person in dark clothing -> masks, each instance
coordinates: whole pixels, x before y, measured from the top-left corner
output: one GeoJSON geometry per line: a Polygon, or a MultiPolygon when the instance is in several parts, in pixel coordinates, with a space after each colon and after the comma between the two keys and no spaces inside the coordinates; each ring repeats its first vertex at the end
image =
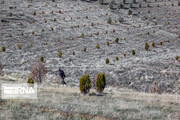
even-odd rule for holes
{"type": "Polygon", "coordinates": [[[65,75],[64,71],[60,68],[59,67],[59,71],[58,69],[61,80],[61,82],[63,85],[67,83],[64,81],[64,80],[66,76],[65,75]]]}

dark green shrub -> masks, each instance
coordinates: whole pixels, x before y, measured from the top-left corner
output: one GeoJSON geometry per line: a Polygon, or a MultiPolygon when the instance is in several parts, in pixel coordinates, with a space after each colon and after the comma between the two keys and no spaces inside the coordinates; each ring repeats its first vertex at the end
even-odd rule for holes
{"type": "Polygon", "coordinates": [[[164,42],[160,42],[160,45],[164,44],[162,43],[164,42]]]}
{"type": "Polygon", "coordinates": [[[61,50],[58,50],[57,56],[61,58],[62,54],[61,50]]]}
{"type": "Polygon", "coordinates": [[[108,41],[106,42],[107,46],[109,46],[109,42],[108,41]]]}
{"type": "Polygon", "coordinates": [[[145,46],[145,50],[148,50],[149,49],[149,45],[146,41],[145,46]]]}
{"type": "Polygon", "coordinates": [[[73,50],[72,54],[75,55],[75,51],[73,50]]]}
{"type": "Polygon", "coordinates": [[[99,43],[97,43],[96,48],[99,49],[100,48],[99,43]]]}
{"type": "Polygon", "coordinates": [[[179,60],[179,56],[176,56],[176,60],[179,60]]]}
{"type": "Polygon", "coordinates": [[[153,41],[152,43],[152,47],[155,47],[155,43],[153,41]]]}
{"type": "Polygon", "coordinates": [[[12,12],[10,12],[9,15],[10,16],[12,17],[12,12]]]}
{"type": "Polygon", "coordinates": [[[21,43],[17,43],[17,46],[20,51],[21,48],[21,43]]]}
{"type": "Polygon", "coordinates": [[[81,36],[81,38],[84,38],[84,33],[82,33],[81,36]]]}
{"type": "Polygon", "coordinates": [[[115,43],[118,43],[119,39],[120,38],[116,38],[115,41],[115,43]]]}
{"type": "Polygon", "coordinates": [[[34,84],[34,81],[31,76],[30,78],[29,76],[28,81],[27,83],[30,84],[34,84]]]}
{"type": "Polygon", "coordinates": [[[89,93],[91,86],[91,81],[89,75],[85,75],[87,74],[83,75],[80,79],[79,84],[79,86],[81,93],[85,94],[89,93]]]}
{"type": "Polygon", "coordinates": [[[106,85],[106,79],[104,74],[102,73],[98,73],[97,78],[95,85],[96,91],[100,93],[102,93],[106,85]]]}
{"type": "Polygon", "coordinates": [[[132,55],[135,55],[135,50],[132,50],[132,55]]]}
{"type": "Polygon", "coordinates": [[[116,58],[117,62],[119,59],[119,57],[117,55],[116,58]]]}
{"type": "Polygon", "coordinates": [[[105,60],[106,65],[107,64],[109,64],[109,59],[107,57],[105,60]]]}
{"type": "Polygon", "coordinates": [[[151,4],[147,3],[147,7],[150,7],[150,5],[151,4]]]}
{"type": "Polygon", "coordinates": [[[2,46],[2,52],[5,52],[6,51],[6,47],[4,46],[2,46]]]}
{"type": "Polygon", "coordinates": [[[131,15],[132,14],[132,10],[130,8],[128,11],[128,15],[131,15]]]}
{"type": "Polygon", "coordinates": [[[86,48],[84,48],[84,52],[86,52],[86,48]]]}
{"type": "Polygon", "coordinates": [[[110,16],[107,20],[107,23],[110,24],[112,23],[112,20],[110,16]]]}
{"type": "Polygon", "coordinates": [[[42,62],[44,61],[44,57],[41,56],[40,59],[41,63],[42,62]]]}

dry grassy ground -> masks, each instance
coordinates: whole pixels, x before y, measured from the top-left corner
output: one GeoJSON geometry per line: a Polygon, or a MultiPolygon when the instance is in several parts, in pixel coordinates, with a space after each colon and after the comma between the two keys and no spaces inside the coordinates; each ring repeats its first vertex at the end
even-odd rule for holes
{"type": "MultiPolygon", "coordinates": [[[[93,119],[95,120],[100,119],[104,120],[109,119],[130,119],[128,120],[137,119],[145,120],[150,119],[175,120],[180,120],[180,95],[164,94],[160,95],[156,94],[152,94],[139,92],[135,92],[131,90],[123,89],[118,89],[111,87],[106,88],[103,94],[99,95],[92,89],[88,95],[84,95],[80,94],[78,87],[62,86],[57,87],[53,86],[49,87],[38,88],[38,98],[34,100],[4,100],[0,99],[0,119],[3,120],[15,120],[13,119],[22,120],[29,119],[33,120],[38,119],[48,120],[67,119],[73,119],[77,120],[82,119],[93,119]]],[[[1,78],[0,81],[1,83],[5,82],[8,83],[19,82],[17,81],[10,81],[9,79],[5,79],[1,78]]]]}

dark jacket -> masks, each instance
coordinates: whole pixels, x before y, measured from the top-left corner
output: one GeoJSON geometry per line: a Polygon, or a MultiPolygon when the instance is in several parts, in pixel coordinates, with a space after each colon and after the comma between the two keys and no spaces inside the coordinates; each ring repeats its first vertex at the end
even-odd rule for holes
{"type": "Polygon", "coordinates": [[[64,71],[60,69],[59,68],[59,73],[62,78],[64,79],[66,77],[64,71]]]}

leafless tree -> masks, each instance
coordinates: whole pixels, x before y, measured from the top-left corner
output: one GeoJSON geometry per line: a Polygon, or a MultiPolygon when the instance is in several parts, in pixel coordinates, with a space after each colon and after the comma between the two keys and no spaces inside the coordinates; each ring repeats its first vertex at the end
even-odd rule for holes
{"type": "Polygon", "coordinates": [[[37,83],[41,83],[45,80],[46,76],[47,70],[46,68],[40,60],[37,60],[35,64],[32,65],[32,69],[31,74],[32,79],[37,83]]]}
{"type": "Polygon", "coordinates": [[[160,89],[156,81],[152,84],[154,85],[151,87],[151,92],[154,93],[160,93],[160,89]]]}

